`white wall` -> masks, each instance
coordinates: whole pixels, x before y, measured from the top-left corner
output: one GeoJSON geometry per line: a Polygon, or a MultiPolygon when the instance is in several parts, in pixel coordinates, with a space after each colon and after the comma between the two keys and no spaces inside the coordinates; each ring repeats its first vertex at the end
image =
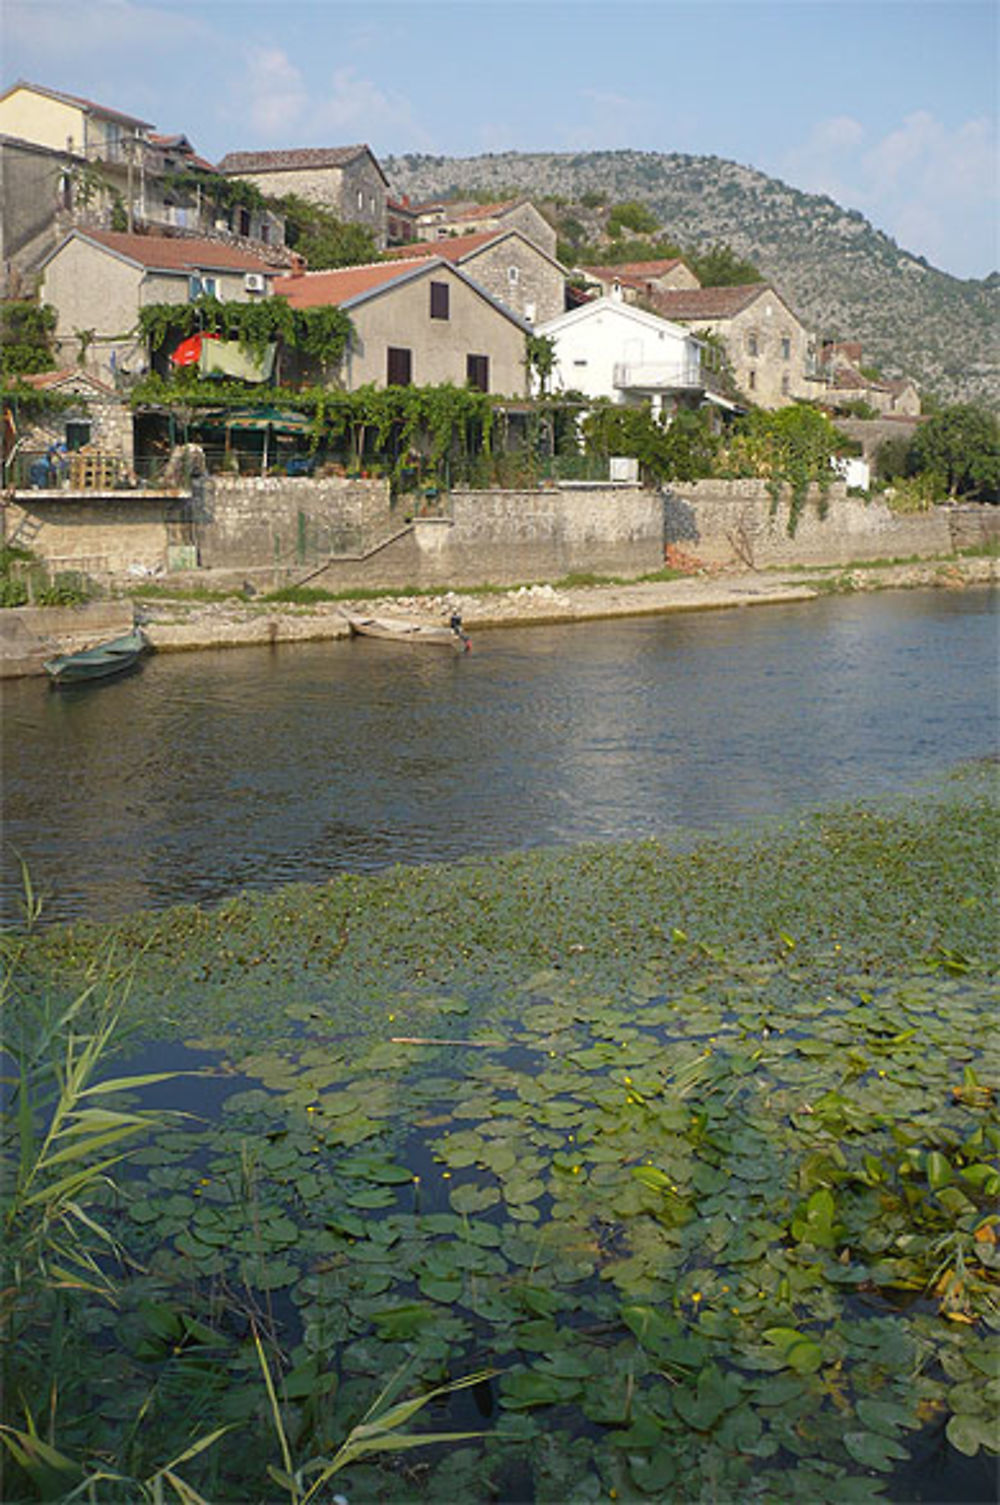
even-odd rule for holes
{"type": "Polygon", "coordinates": [[[647,378],[630,384],[643,387],[684,386],[699,364],[698,347],[688,332],[652,315],[641,315],[614,298],[608,298],[539,326],[537,333],[554,339],[557,359],[550,385],[552,391],[578,391],[589,397],[607,397],[619,403],[627,399],[622,389],[616,385],[616,368],[627,367],[631,376],[647,378]]]}

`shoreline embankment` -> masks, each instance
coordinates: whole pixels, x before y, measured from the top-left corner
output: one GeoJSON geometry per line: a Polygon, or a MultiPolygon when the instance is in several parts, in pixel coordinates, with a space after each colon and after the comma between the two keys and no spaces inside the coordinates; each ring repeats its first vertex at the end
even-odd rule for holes
{"type": "MultiPolygon", "coordinates": [[[[954,590],[996,584],[997,558],[981,555],[944,557],[905,563],[876,562],[838,568],[759,571],[737,566],[692,569],[663,578],[587,583],[539,583],[503,589],[455,590],[408,595],[397,592],[363,599],[365,612],[418,614],[437,619],[458,611],[469,631],[805,602],[830,594],[934,587],[954,590]]],[[[164,583],[158,581],[157,594],[136,592],[129,597],[78,608],[14,608],[0,612],[0,679],[43,674],[45,658],[123,632],[133,620],[142,627],[154,652],[173,652],[331,640],[349,636],[348,601],[283,602],[262,597],[209,599],[191,594],[163,595],[164,583]]]]}

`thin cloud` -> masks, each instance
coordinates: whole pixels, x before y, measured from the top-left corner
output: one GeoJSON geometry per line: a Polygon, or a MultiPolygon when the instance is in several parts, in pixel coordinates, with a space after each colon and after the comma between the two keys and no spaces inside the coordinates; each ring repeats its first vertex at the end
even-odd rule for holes
{"type": "Polygon", "coordinates": [[[905,116],[898,125],[877,140],[871,140],[861,124],[849,116],[832,117],[817,124],[804,143],[785,154],[773,167],[787,181],[804,190],[825,194],[845,206],[858,208],[906,248],[918,247],[930,258],[954,262],[954,222],[960,216],[965,228],[964,270],[956,269],[956,275],[983,275],[995,265],[997,187],[994,128],[988,118],[969,119],[957,127],[948,127],[928,110],[916,110],[905,116]]]}

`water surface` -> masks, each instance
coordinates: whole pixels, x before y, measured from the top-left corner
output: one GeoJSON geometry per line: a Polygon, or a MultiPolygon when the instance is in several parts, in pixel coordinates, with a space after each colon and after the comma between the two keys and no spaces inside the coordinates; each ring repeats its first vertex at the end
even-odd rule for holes
{"type": "Polygon", "coordinates": [[[991,756],[997,745],[996,593],[981,589],[835,597],[817,602],[596,623],[480,631],[468,656],[364,640],[153,656],[127,678],[55,692],[40,680],[10,681],[3,687],[3,901],[10,914],[20,887],[19,854],[46,893],[47,918],[100,917],[185,901],[214,902],[233,892],[401,863],[437,861],[531,845],[560,845],[718,829],[833,801],[903,790],[966,760],[991,756]]]}

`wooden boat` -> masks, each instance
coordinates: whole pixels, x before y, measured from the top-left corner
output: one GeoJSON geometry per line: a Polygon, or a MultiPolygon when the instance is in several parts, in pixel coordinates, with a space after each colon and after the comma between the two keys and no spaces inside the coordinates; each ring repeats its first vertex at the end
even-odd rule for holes
{"type": "Polygon", "coordinates": [[[470,651],[471,641],[463,629],[461,617],[455,612],[447,623],[400,616],[370,616],[344,613],[353,634],[409,644],[452,647],[460,651],[470,651]]]}
{"type": "Polygon", "coordinates": [[[44,667],[54,685],[63,685],[103,678],[122,672],[134,665],[149,645],[141,629],[137,628],[126,635],[82,650],[57,656],[45,662],[44,667]]]}

